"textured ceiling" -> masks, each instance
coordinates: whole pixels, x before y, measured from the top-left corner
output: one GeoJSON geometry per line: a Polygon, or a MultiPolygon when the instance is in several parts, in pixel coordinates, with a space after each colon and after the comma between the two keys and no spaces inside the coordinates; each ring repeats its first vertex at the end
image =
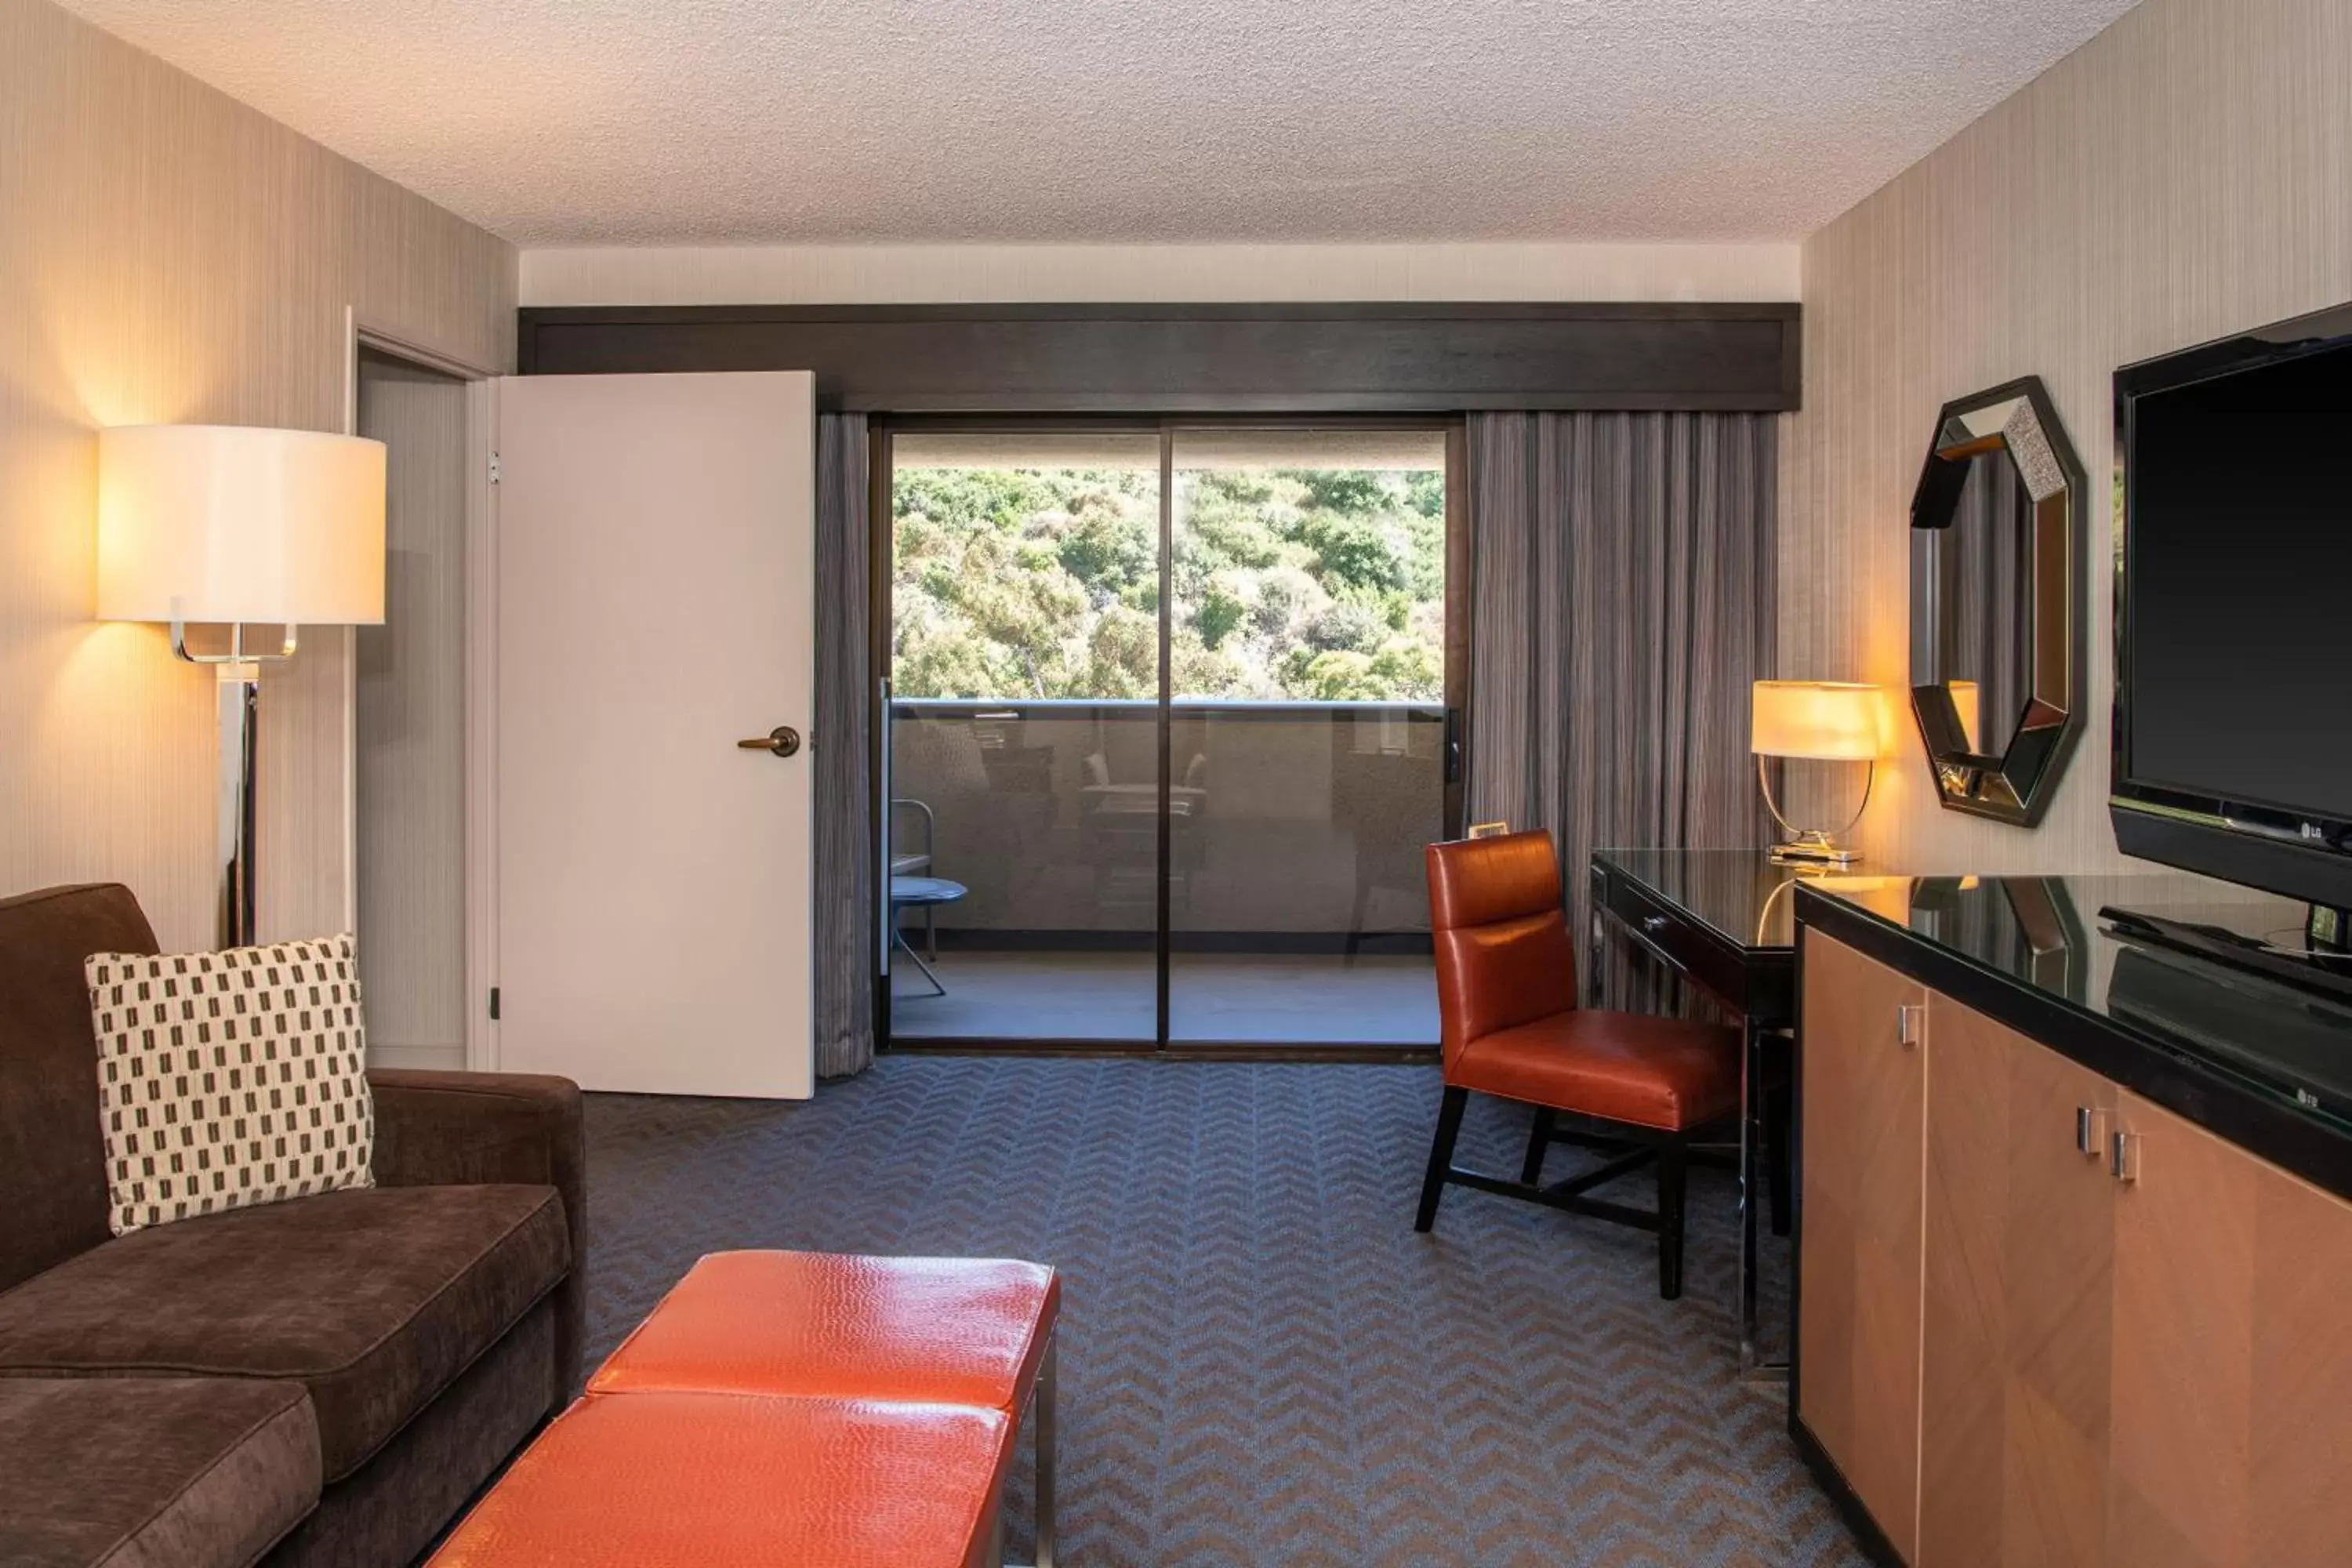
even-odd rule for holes
{"type": "Polygon", "coordinates": [[[2129,9],[2128,0],[65,0],[68,7],[377,171],[522,245],[690,242],[1036,242],[1797,239],[1823,224],[2129,9]]]}

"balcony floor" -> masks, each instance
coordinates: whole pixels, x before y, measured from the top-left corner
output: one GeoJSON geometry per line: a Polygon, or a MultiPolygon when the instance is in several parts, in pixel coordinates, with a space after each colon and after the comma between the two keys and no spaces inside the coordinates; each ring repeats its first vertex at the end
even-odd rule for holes
{"type": "MultiPolygon", "coordinates": [[[[1427,1047],[1436,1045],[1439,1027],[1433,963],[1429,956],[1258,954],[1177,954],[1171,973],[1171,1038],[1181,1043],[1388,1045],[1427,1047]]],[[[894,965],[893,1033],[898,1040],[952,1039],[1151,1041],[1155,1028],[1154,964],[1149,953],[949,952],[934,964],[949,991],[944,997],[925,996],[919,973],[900,954],[894,965]]]]}

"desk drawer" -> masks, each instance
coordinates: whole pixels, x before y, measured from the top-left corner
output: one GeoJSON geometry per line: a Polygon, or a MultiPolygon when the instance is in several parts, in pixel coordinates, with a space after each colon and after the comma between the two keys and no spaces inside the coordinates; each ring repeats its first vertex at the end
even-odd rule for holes
{"type": "Polygon", "coordinates": [[[1594,877],[1596,906],[1620,924],[1635,942],[1737,1013],[1749,1011],[1750,973],[1743,952],[1724,936],[1622,876],[1599,873],[1594,877]]]}

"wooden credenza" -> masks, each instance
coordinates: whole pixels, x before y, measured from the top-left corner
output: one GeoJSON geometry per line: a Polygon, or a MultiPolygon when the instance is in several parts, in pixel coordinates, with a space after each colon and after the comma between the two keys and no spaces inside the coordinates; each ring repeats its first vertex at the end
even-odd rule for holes
{"type": "Polygon", "coordinates": [[[2352,1205],[1811,924],[1801,936],[1800,1289],[1790,1420],[1802,1447],[1882,1537],[1873,1547],[1916,1568],[2112,1564],[2121,1568],[2342,1568],[2352,1563],[2352,1205]]]}

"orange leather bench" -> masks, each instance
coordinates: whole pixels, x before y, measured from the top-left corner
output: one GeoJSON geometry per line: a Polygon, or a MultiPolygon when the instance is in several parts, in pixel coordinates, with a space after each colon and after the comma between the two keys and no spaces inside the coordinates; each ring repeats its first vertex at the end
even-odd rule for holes
{"type": "Polygon", "coordinates": [[[1053,1568],[1055,1342],[1061,1288],[1052,1268],[1017,1261],[868,1258],[752,1250],[704,1257],[589,1381],[586,1394],[545,1431],[435,1555],[433,1568],[520,1568],[520,1564],[824,1563],[839,1568],[965,1568],[997,1561],[1001,1493],[1024,1415],[1031,1410],[1036,1456],[1037,1568],[1053,1568]]]}

